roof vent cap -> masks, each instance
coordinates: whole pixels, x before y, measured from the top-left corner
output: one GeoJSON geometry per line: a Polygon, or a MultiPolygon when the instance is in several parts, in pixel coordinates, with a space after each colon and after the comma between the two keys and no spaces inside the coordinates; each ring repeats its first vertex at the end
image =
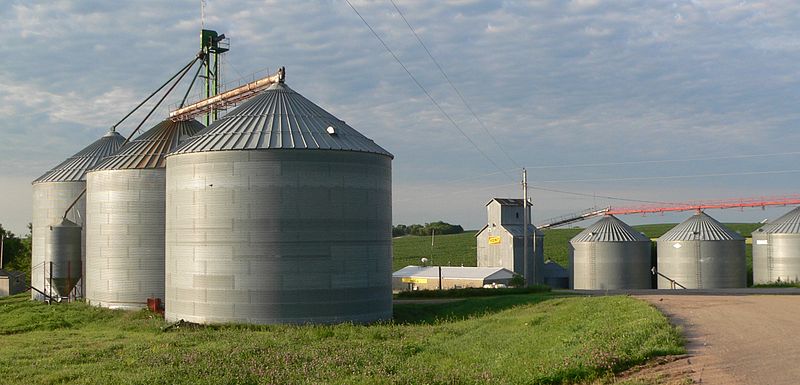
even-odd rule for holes
{"type": "Polygon", "coordinates": [[[328,126],[326,130],[326,132],[330,135],[336,135],[336,131],[334,127],[332,126],[328,126]]]}

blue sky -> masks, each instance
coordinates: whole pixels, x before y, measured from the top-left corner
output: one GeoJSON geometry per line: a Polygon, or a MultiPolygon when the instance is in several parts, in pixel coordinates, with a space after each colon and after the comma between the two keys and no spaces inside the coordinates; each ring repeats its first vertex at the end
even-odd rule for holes
{"type": "MultiPolygon", "coordinates": [[[[530,189],[534,204],[534,222],[596,205],[631,206],[639,203],[611,200],[601,196],[672,202],[792,194],[798,191],[798,97],[800,93],[799,3],[792,1],[587,1],[396,1],[401,10],[488,129],[487,133],[455,94],[388,0],[351,2],[456,123],[492,161],[487,160],[432,104],[344,1],[273,1],[207,0],[206,26],[230,36],[231,49],[224,61],[224,79],[232,81],[255,72],[287,67],[287,84],[394,153],[394,223],[412,223],[442,220],[478,229],[486,219],[484,205],[492,196],[519,196],[519,167],[528,166],[530,185],[591,195],[587,197],[530,189]]],[[[0,189],[0,223],[23,234],[31,212],[31,181],[96,138],[197,52],[201,21],[199,1],[11,1],[0,9],[2,35],[0,77],[0,189]]],[[[788,208],[709,211],[722,221],[755,221],[778,216],[788,208]]],[[[688,213],[659,216],[627,216],[622,219],[630,223],[682,220],[688,213]]],[[[118,129],[126,136],[142,117],[139,113],[118,129]]],[[[151,125],[166,116],[167,108],[160,109],[151,125]]]]}

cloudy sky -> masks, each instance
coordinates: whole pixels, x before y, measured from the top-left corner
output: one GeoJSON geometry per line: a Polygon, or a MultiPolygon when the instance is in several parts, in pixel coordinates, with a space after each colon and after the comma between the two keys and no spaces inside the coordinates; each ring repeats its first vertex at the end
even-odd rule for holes
{"type": "MultiPolygon", "coordinates": [[[[800,3],[793,1],[661,1],[657,0],[489,1],[394,1],[469,105],[460,99],[389,0],[350,1],[448,116],[444,115],[397,62],[345,1],[275,1],[207,0],[205,25],[228,35],[232,47],[224,60],[224,79],[230,81],[286,65],[287,84],[394,153],[394,222],[413,223],[443,220],[477,229],[486,221],[484,205],[492,196],[520,196],[520,167],[528,168],[535,222],[594,206],[636,206],[642,203],[614,199],[673,202],[792,194],[798,192],[800,168],[798,97],[800,93],[800,3]]],[[[200,1],[9,1],[1,7],[0,81],[0,223],[22,234],[31,216],[31,181],[98,137],[196,53],[201,25],[200,1]]],[[[785,212],[786,208],[710,211],[721,221],[756,221],[785,212]]],[[[623,218],[630,223],[682,220],[683,214],[623,218]]],[[[118,129],[126,136],[143,116],[139,113],[118,129]]],[[[152,123],[166,116],[167,108],[161,108],[152,123]]]]}

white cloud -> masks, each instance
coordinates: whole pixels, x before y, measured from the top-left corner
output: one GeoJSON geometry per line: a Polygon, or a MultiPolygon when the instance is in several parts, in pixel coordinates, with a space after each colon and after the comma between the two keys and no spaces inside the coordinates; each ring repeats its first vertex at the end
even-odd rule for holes
{"type": "MultiPolygon", "coordinates": [[[[448,2],[402,1],[397,4],[490,130],[488,136],[463,106],[392,6],[386,2],[358,1],[352,2],[418,79],[486,154],[503,168],[515,168],[503,155],[503,149],[522,165],[675,158],[711,154],[782,152],[792,148],[800,118],[793,103],[800,93],[796,18],[800,5],[792,1],[678,1],[666,0],[505,2],[456,0],[448,2]]],[[[442,183],[447,180],[498,172],[437,110],[344,2],[281,2],[209,0],[205,25],[232,38],[223,76],[229,80],[262,69],[286,65],[288,84],[395,153],[396,221],[417,222],[442,218],[479,225],[484,219],[483,204],[490,196],[517,194],[502,173],[462,183],[442,183]]],[[[91,141],[196,53],[200,11],[197,1],[180,2],[15,1],[1,11],[0,33],[8,36],[0,50],[7,59],[0,81],[0,129],[4,135],[2,165],[27,181],[91,141]]],[[[778,193],[800,187],[786,178],[721,178],[713,190],[698,181],[669,182],[670,200],[693,199],[707,192],[758,196],[764,189],[778,193]]],[[[678,165],[539,170],[539,180],[608,178],[687,172],[678,165]]],[[[553,187],[647,199],[665,195],[664,181],[643,183],[553,183],[553,187]]],[[[591,205],[593,199],[538,192],[543,217],[591,205]]],[[[702,173],[770,166],[753,161],[742,160],[718,163],[699,162],[690,169],[702,173]]]]}

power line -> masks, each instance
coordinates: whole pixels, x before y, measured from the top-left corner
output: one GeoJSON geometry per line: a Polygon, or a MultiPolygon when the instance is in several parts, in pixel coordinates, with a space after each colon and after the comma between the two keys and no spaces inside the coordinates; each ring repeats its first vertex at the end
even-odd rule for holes
{"type": "Polygon", "coordinates": [[[626,201],[642,203],[667,204],[675,204],[671,202],[654,201],[644,200],[629,198],[624,198],[611,196],[582,193],[573,192],[536,186],[528,185],[528,187],[532,189],[552,192],[565,194],[595,198],[602,198],[611,200],[626,201]]]}
{"type": "Polygon", "coordinates": [[[493,165],[511,179],[515,179],[506,172],[482,150],[476,144],[461,128],[454,120],[440,105],[433,97],[430,93],[416,78],[399,58],[390,48],[352,4],[349,0],[345,0],[348,4],[372,33],[380,42],[384,48],[385,48],[404,70],[416,85],[421,89],[434,105],[446,118],[473,146],[477,151],[493,165]]]}
{"type": "Polygon", "coordinates": [[[754,175],[782,174],[795,173],[800,173],[800,169],[790,169],[788,170],[780,170],[758,171],[746,172],[724,173],[705,174],[683,175],[658,176],[648,177],[613,178],[602,178],[580,179],[547,180],[536,181],[538,183],[549,183],[572,182],[589,182],[612,181],[631,181],[652,180],[675,179],[710,177],[737,176],[754,175]]]}
{"type": "MultiPolygon", "coordinates": [[[[480,191],[496,189],[502,187],[514,186],[518,186],[520,182],[515,182],[513,183],[497,184],[480,188],[462,189],[456,190],[458,191],[440,193],[436,194],[429,194],[425,195],[425,198],[429,198],[441,196],[448,196],[466,193],[480,191]]],[[[404,199],[393,199],[394,202],[402,202],[414,200],[417,200],[417,198],[406,198],[404,199]]]]}
{"type": "Polygon", "coordinates": [[[409,189],[415,190],[427,188],[434,187],[472,180],[486,177],[501,174],[505,174],[506,172],[515,171],[515,172],[521,170],[521,168],[516,168],[514,169],[502,170],[484,174],[477,175],[473,175],[466,177],[444,181],[441,181],[433,183],[428,183],[416,186],[409,187],[409,189]]]}
{"type": "Polygon", "coordinates": [[[594,163],[564,164],[556,165],[534,166],[527,166],[528,169],[542,169],[563,168],[586,167],[616,166],[621,165],[648,164],[689,162],[713,160],[745,159],[750,158],[793,155],[800,155],[800,152],[796,151],[792,152],[786,152],[755,154],[708,157],[687,158],[673,159],[649,160],[618,162],[594,163]]]}
{"type": "Polygon", "coordinates": [[[489,131],[484,123],[475,112],[459,90],[450,79],[446,72],[440,64],[435,58],[420,37],[415,31],[407,19],[404,14],[393,0],[389,0],[410,30],[427,54],[439,70],[445,79],[471,114],[479,123],[481,127],[486,133],[492,141],[511,162],[513,164],[520,169],[520,165],[510,156],[489,131]]]}
{"type": "MultiPolygon", "coordinates": [[[[672,202],[654,201],[620,197],[574,192],[532,185],[527,185],[531,189],[571,195],[595,198],[602,198],[610,200],[623,201],[641,203],[666,204],[675,204],[672,202]]],[[[456,191],[425,195],[425,198],[430,198],[442,196],[449,196],[473,192],[497,189],[503,187],[517,186],[519,183],[508,183],[504,184],[497,184],[478,188],[464,189],[459,189],[456,191]]],[[[418,198],[407,198],[403,199],[395,199],[394,202],[402,202],[414,200],[418,198]]]]}
{"type": "MultiPolygon", "coordinates": [[[[526,169],[576,168],[574,167],[591,167],[642,164],[670,163],[703,161],[712,160],[721,160],[751,158],[794,155],[800,155],[800,152],[777,152],[775,153],[751,154],[727,156],[690,158],[676,159],[647,160],[622,162],[592,163],[536,166],[527,166],[526,169]]],[[[503,171],[497,171],[489,173],[477,175],[473,175],[461,178],[420,185],[408,188],[411,189],[420,189],[456,183],[470,180],[482,178],[506,172],[516,172],[522,168],[514,168],[503,171]]],[[[607,178],[597,178],[596,181],[605,180],[618,180],[616,179],[628,180],[624,178],[611,179],[607,178]]],[[[553,183],[561,180],[547,180],[539,182],[546,183],[553,183]]],[[[587,181],[583,179],[575,180],[563,180],[564,181],[587,181]]],[[[767,172],[771,174],[776,172],[767,172]]],[[[668,179],[675,177],[666,177],[668,179]]],[[[587,180],[591,182],[596,180],[587,180]]]]}

